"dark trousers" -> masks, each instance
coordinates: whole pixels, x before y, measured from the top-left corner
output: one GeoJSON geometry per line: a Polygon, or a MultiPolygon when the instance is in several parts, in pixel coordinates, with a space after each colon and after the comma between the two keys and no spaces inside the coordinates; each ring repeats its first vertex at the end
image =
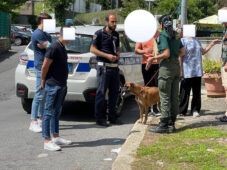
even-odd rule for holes
{"type": "Polygon", "coordinates": [[[97,121],[106,121],[106,104],[105,99],[107,88],[108,90],[108,100],[107,104],[108,112],[108,119],[112,121],[115,121],[117,117],[116,114],[116,104],[119,90],[120,80],[119,72],[119,68],[115,67],[115,68],[106,67],[102,66],[98,66],[97,69],[97,73],[98,87],[96,92],[95,107],[95,116],[97,121]]]}
{"type": "Polygon", "coordinates": [[[191,114],[195,111],[196,111],[200,112],[201,106],[201,77],[195,77],[191,78],[186,78],[181,81],[180,90],[180,114],[186,115],[187,113],[188,108],[189,100],[191,90],[192,88],[193,97],[192,95],[191,110],[191,114]]]}
{"type": "Polygon", "coordinates": [[[152,66],[148,69],[150,70],[145,70],[146,64],[142,64],[142,73],[144,81],[144,85],[146,86],[153,87],[158,87],[158,73],[156,73],[158,71],[159,67],[159,65],[157,64],[150,65],[152,66]],[[156,77],[153,77],[155,73],[157,74],[154,76],[156,77]],[[153,78],[151,81],[152,76],[153,78]]]}

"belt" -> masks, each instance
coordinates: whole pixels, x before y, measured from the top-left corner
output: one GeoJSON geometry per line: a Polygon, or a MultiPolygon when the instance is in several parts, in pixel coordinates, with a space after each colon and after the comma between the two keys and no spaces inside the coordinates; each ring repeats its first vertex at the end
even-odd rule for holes
{"type": "Polygon", "coordinates": [[[118,67],[118,63],[109,63],[101,62],[97,62],[97,65],[101,66],[112,67],[113,68],[118,67]]]}

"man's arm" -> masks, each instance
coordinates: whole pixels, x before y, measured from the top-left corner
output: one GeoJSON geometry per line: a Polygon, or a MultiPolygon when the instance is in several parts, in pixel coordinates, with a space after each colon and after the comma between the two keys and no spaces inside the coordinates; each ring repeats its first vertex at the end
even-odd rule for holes
{"type": "Polygon", "coordinates": [[[41,77],[41,88],[44,88],[45,86],[46,77],[50,66],[52,64],[53,60],[48,58],[45,58],[42,66],[42,69],[41,74],[42,72],[41,77]]]}
{"type": "Polygon", "coordinates": [[[95,54],[96,55],[107,59],[113,62],[117,60],[117,56],[115,55],[110,54],[103,52],[98,49],[97,48],[95,45],[91,45],[90,50],[90,52],[95,54]]]}

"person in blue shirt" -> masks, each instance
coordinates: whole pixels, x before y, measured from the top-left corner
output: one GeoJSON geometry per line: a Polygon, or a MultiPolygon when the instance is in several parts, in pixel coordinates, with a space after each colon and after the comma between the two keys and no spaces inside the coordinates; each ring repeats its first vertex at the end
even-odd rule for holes
{"type": "Polygon", "coordinates": [[[217,39],[213,40],[206,48],[203,48],[201,44],[197,38],[193,37],[189,37],[185,38],[181,38],[182,43],[185,48],[185,54],[183,58],[179,58],[181,59],[181,75],[183,79],[181,80],[180,91],[180,114],[183,115],[193,115],[193,117],[199,117],[200,115],[201,103],[201,79],[203,75],[202,62],[202,55],[208,52],[213,46],[219,42],[221,42],[217,39]],[[187,113],[188,109],[189,99],[191,89],[193,93],[191,105],[191,112],[187,113]]]}
{"type": "Polygon", "coordinates": [[[37,29],[33,32],[31,42],[32,40],[32,44],[34,51],[34,66],[36,74],[35,93],[32,104],[31,115],[31,121],[29,129],[30,130],[34,132],[41,132],[42,130],[40,123],[41,125],[41,119],[38,119],[38,115],[41,118],[44,111],[44,95],[45,97],[44,90],[40,89],[41,85],[41,70],[44,58],[45,52],[46,54],[46,49],[50,46],[51,40],[51,36],[47,33],[43,31],[43,20],[46,19],[52,19],[50,18],[52,17],[45,13],[41,13],[38,17],[37,19],[38,25],[37,29]]]}

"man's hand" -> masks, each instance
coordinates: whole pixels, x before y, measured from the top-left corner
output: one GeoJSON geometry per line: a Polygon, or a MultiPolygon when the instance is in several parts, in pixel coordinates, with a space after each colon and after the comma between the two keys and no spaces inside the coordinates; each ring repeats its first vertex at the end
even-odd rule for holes
{"type": "Polygon", "coordinates": [[[107,57],[107,59],[111,61],[112,62],[114,62],[119,59],[118,58],[116,55],[108,54],[107,57]]]}
{"type": "Polygon", "coordinates": [[[49,42],[47,41],[43,41],[45,42],[41,42],[37,44],[38,48],[43,49],[44,49],[48,48],[49,42]]]}

